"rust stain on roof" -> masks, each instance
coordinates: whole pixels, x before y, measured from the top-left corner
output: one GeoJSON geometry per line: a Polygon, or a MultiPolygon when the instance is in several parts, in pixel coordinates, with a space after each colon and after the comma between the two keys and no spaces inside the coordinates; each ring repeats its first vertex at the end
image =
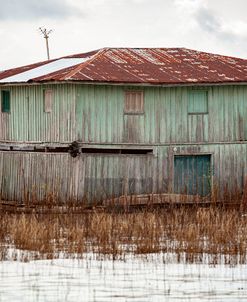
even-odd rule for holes
{"type": "MultiPolygon", "coordinates": [[[[27,82],[71,81],[88,82],[130,83],[168,84],[216,83],[247,82],[247,60],[201,52],[184,48],[104,48],[104,49],[93,51],[88,53],[78,54],[57,59],[72,58],[90,58],[82,63],[31,79],[27,82]]],[[[57,60],[53,60],[30,65],[1,72],[0,77],[1,82],[4,83],[4,78],[8,84],[8,78],[36,68],[57,60]]]]}

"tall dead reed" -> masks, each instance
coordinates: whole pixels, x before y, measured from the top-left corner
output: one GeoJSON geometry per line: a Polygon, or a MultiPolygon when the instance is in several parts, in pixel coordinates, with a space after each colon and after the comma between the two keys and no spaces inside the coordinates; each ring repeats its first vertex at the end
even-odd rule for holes
{"type": "Polygon", "coordinates": [[[133,213],[116,213],[94,212],[79,214],[1,214],[0,221],[0,259],[4,260],[10,257],[7,248],[13,247],[19,251],[23,251],[20,258],[25,261],[32,259],[66,257],[82,258],[85,253],[93,253],[100,256],[104,255],[114,259],[123,258],[128,254],[136,255],[154,253],[176,253],[179,261],[182,255],[186,255],[188,261],[200,261],[205,254],[212,255],[217,259],[224,257],[236,263],[245,263],[247,258],[247,216],[240,211],[211,208],[182,208],[180,209],[163,209],[150,211],[146,210],[133,213]]]}

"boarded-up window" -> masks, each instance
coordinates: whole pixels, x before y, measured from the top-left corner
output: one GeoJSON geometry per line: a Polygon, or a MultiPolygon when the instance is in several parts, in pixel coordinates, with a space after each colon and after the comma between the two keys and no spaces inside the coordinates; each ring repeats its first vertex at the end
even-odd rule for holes
{"type": "Polygon", "coordinates": [[[188,113],[191,114],[208,114],[208,92],[203,90],[195,90],[189,92],[188,107],[188,113]]]}
{"type": "Polygon", "coordinates": [[[125,93],[125,97],[124,112],[127,114],[143,114],[144,112],[144,98],[143,91],[126,91],[125,93]]]}
{"type": "Polygon", "coordinates": [[[5,113],[10,113],[10,91],[6,90],[2,90],[1,93],[1,111],[5,113]]]}
{"type": "Polygon", "coordinates": [[[53,95],[53,91],[50,89],[46,89],[45,88],[43,97],[44,99],[44,112],[48,113],[52,112],[52,105],[53,95]]]}

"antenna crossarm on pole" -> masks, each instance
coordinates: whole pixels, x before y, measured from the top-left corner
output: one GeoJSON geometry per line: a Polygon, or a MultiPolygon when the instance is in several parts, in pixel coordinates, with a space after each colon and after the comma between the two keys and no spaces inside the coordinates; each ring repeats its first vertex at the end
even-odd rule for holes
{"type": "Polygon", "coordinates": [[[49,44],[49,36],[52,31],[53,30],[49,30],[49,31],[45,28],[40,27],[39,29],[44,38],[45,38],[46,42],[47,58],[49,61],[50,59],[49,44]]]}

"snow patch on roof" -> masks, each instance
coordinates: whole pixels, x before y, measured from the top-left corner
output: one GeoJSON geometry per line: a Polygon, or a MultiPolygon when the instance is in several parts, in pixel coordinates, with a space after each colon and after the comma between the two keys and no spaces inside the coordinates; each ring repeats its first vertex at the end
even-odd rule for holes
{"type": "Polygon", "coordinates": [[[26,82],[32,79],[46,75],[57,71],[77,65],[82,63],[90,59],[92,57],[89,57],[85,58],[65,58],[54,61],[43,65],[24,72],[22,72],[16,75],[5,78],[1,80],[0,79],[0,83],[3,83],[26,82]]]}

